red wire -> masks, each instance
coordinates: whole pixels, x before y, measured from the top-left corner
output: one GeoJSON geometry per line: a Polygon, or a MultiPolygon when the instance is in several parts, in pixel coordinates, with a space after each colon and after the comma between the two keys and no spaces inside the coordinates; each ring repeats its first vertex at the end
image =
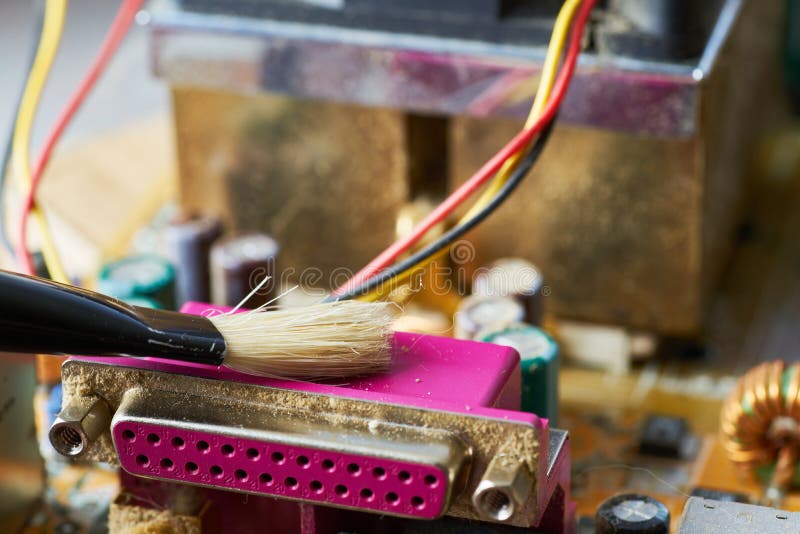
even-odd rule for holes
{"type": "Polygon", "coordinates": [[[596,0],[586,0],[581,6],[575,20],[563,66],[553,87],[551,97],[539,118],[531,127],[520,132],[492,158],[486,163],[467,181],[455,191],[424,219],[414,227],[410,234],[391,245],[341,286],[334,291],[333,295],[341,294],[359,285],[390,265],[401,255],[408,251],[432,228],[447,217],[495,174],[510,157],[526,147],[537,133],[553,118],[563,99],[572,77],[581,48],[583,31],[596,0]]]}
{"type": "Polygon", "coordinates": [[[31,186],[24,203],[20,221],[19,238],[17,245],[17,257],[29,274],[35,273],[32,258],[27,248],[27,225],[30,213],[35,203],[36,192],[56,144],[78,110],[81,106],[114,55],[120,44],[128,32],[144,0],[124,0],[117,13],[91,66],[57,119],[47,136],[32,174],[31,186]]]}

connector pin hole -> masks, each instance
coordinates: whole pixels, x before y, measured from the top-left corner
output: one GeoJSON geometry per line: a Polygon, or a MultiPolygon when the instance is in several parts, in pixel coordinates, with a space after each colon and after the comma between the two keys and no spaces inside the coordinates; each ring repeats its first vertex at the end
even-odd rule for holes
{"type": "Polygon", "coordinates": [[[359,465],[354,463],[350,463],[347,467],[347,471],[352,475],[357,475],[360,473],[361,469],[359,465]]]}
{"type": "Polygon", "coordinates": [[[185,443],[184,439],[178,436],[177,436],[172,439],[172,446],[175,448],[180,449],[184,448],[185,444],[185,443]]]}
{"type": "Polygon", "coordinates": [[[139,466],[144,467],[148,466],[149,464],[149,459],[147,456],[143,455],[138,455],[136,458],[136,462],[139,466]]]}
{"type": "Polygon", "coordinates": [[[433,488],[437,486],[438,482],[437,478],[433,475],[426,475],[424,478],[424,483],[428,486],[433,488]]]}
{"type": "Polygon", "coordinates": [[[161,439],[158,435],[154,433],[151,433],[147,435],[147,442],[153,445],[157,445],[160,443],[161,439]]]}
{"type": "Polygon", "coordinates": [[[337,496],[343,497],[347,496],[348,492],[348,488],[345,486],[341,484],[335,486],[334,490],[337,496]]]}
{"type": "Polygon", "coordinates": [[[368,500],[372,500],[374,496],[374,492],[369,488],[363,488],[360,493],[360,496],[364,499],[368,500]]]}
{"type": "Polygon", "coordinates": [[[333,471],[335,467],[335,463],[330,459],[324,459],[321,463],[322,468],[326,470],[327,471],[333,471]]]}
{"type": "Polygon", "coordinates": [[[273,477],[268,473],[261,473],[259,477],[259,481],[263,484],[271,484],[273,481],[273,477]]]}
{"type": "Polygon", "coordinates": [[[131,429],[127,429],[122,432],[122,438],[129,442],[133,442],[134,441],[136,436],[134,432],[135,431],[129,430],[131,429]]]}
{"type": "Polygon", "coordinates": [[[281,464],[285,461],[285,455],[280,452],[276,452],[272,453],[271,458],[274,463],[281,464]]]}
{"type": "Polygon", "coordinates": [[[207,453],[209,451],[210,447],[209,443],[203,440],[197,442],[196,447],[199,451],[203,453],[207,453]]]}
{"type": "Polygon", "coordinates": [[[302,455],[297,457],[296,461],[298,465],[304,468],[308,466],[310,462],[308,457],[302,455]]]}
{"type": "Polygon", "coordinates": [[[212,465],[209,470],[210,474],[216,477],[222,477],[223,473],[223,469],[219,466],[217,465],[212,465]]]}
{"type": "Polygon", "coordinates": [[[199,468],[197,464],[193,462],[187,462],[185,465],[185,471],[191,474],[194,474],[198,472],[199,468]]]}
{"type": "Polygon", "coordinates": [[[298,484],[298,480],[293,477],[287,477],[284,481],[284,483],[288,488],[293,489],[297,488],[298,484]]]}
{"type": "Polygon", "coordinates": [[[386,471],[384,468],[380,467],[375,467],[372,471],[373,476],[378,479],[384,479],[386,476],[386,471]]]}
{"type": "Polygon", "coordinates": [[[242,482],[247,480],[248,478],[248,474],[245,470],[239,469],[237,469],[234,473],[234,475],[237,480],[242,482]]]}
{"type": "Polygon", "coordinates": [[[398,473],[398,476],[399,480],[405,483],[410,483],[412,478],[410,473],[407,471],[403,470],[398,473]]]}
{"type": "Polygon", "coordinates": [[[174,464],[172,460],[168,458],[162,458],[160,462],[160,466],[164,469],[170,471],[174,468],[174,464]]]}
{"type": "Polygon", "coordinates": [[[252,460],[257,460],[260,456],[260,454],[258,450],[254,448],[250,448],[246,450],[246,457],[252,460]]]}
{"type": "Polygon", "coordinates": [[[413,506],[418,509],[420,509],[424,507],[425,502],[423,498],[418,496],[413,496],[410,501],[412,505],[413,506]]]}
{"type": "Polygon", "coordinates": [[[228,444],[223,444],[220,450],[223,455],[228,456],[233,456],[234,452],[234,448],[232,445],[228,444]]]}
{"type": "Polygon", "coordinates": [[[309,485],[311,490],[315,492],[315,493],[319,493],[321,492],[323,488],[323,484],[319,481],[317,480],[313,480],[309,485]]]}
{"type": "Polygon", "coordinates": [[[399,502],[399,496],[394,492],[390,492],[388,493],[387,493],[385,498],[387,502],[391,504],[395,504],[399,502]]]}

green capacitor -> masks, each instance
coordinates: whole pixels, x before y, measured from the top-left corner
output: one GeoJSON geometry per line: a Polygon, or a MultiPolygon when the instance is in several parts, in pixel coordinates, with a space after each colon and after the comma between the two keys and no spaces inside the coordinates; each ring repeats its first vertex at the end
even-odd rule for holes
{"type": "Polygon", "coordinates": [[[482,333],[476,340],[512,347],[520,354],[521,366],[521,409],[549,420],[551,425],[557,425],[558,407],[558,390],[559,350],[558,345],[552,338],[539,328],[526,324],[518,323],[496,331],[482,333]]]}
{"type": "Polygon", "coordinates": [[[98,289],[101,293],[130,302],[131,299],[145,299],[154,303],[160,308],[167,309],[174,309],[175,305],[175,272],[171,263],[162,257],[151,255],[141,255],[124,258],[107,264],[102,268],[98,278],[98,289]]]}

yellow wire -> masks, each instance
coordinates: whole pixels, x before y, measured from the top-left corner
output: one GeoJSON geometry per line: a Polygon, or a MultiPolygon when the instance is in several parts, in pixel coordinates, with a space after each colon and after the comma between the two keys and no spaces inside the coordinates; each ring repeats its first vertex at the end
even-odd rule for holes
{"type": "MultiPolygon", "coordinates": [[[[30,159],[30,149],[31,133],[39,102],[60,43],[69,0],[47,0],[41,36],[37,51],[20,104],[18,116],[13,135],[12,164],[15,179],[18,185],[24,188],[30,188],[32,181],[30,159]]],[[[35,206],[31,213],[39,227],[42,240],[42,252],[51,277],[58,282],[68,283],[69,279],[60,261],[57,249],[45,217],[41,210],[35,206]]]]}
{"type": "MultiPolygon", "coordinates": [[[[546,105],[555,82],[559,61],[563,51],[575,13],[583,0],[567,0],[563,5],[556,19],[543,66],[538,88],[530,111],[523,128],[528,129],[533,125],[541,114],[546,105]]],[[[514,154],[506,161],[488,187],[468,212],[460,219],[458,224],[462,224],[488,204],[506,182],[525,151],[521,151],[514,154]]],[[[394,284],[405,282],[412,274],[446,253],[448,249],[447,248],[421,261],[391,279],[394,284]]],[[[378,300],[385,292],[382,285],[358,298],[361,300],[370,301],[378,300]]]]}
{"type": "MultiPolygon", "coordinates": [[[[528,129],[536,122],[546,105],[555,82],[558,66],[574,15],[583,0],[569,0],[563,4],[556,19],[543,66],[540,81],[533,104],[523,128],[528,129]]],[[[497,175],[475,204],[459,222],[460,224],[469,219],[489,203],[509,178],[511,173],[518,163],[525,151],[521,151],[510,157],[499,170],[497,175]]]]}

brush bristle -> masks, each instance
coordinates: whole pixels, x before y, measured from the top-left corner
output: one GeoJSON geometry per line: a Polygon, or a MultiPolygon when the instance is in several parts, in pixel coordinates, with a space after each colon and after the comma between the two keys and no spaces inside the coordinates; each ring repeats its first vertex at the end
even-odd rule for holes
{"type": "Polygon", "coordinates": [[[391,326],[398,310],[393,303],[370,303],[354,301],[344,301],[287,309],[215,316],[209,318],[225,339],[227,347],[224,365],[236,370],[255,375],[297,379],[339,378],[385,371],[391,364],[390,338],[392,333],[391,326]]]}

